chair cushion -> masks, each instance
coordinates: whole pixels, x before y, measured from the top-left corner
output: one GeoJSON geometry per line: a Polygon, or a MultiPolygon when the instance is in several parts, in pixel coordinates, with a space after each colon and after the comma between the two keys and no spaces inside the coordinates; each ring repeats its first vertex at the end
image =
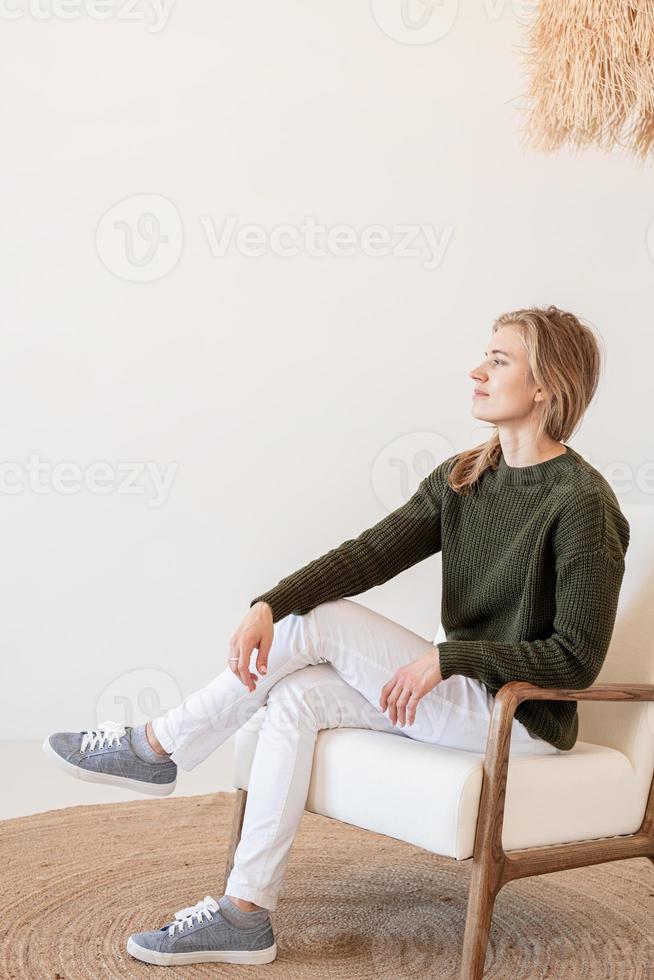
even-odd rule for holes
{"type": "MultiPolygon", "coordinates": [[[[472,857],[483,773],[483,755],[434,745],[388,733],[356,728],[321,729],[317,737],[306,810],[413,844],[437,854],[462,860],[472,857]]],[[[572,750],[558,755],[513,756],[509,761],[502,843],[507,850],[630,834],[638,830],[647,804],[628,757],[614,748],[578,741],[572,750]]],[[[234,780],[236,788],[248,789],[250,770],[266,708],[265,704],[235,735],[234,780]]]]}

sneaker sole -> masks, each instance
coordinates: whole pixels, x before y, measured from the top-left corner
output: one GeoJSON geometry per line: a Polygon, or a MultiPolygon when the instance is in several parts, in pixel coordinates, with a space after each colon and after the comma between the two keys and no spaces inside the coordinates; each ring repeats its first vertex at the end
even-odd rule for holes
{"type": "Polygon", "coordinates": [[[241,964],[265,964],[273,961],[277,955],[276,941],[271,947],[259,950],[221,950],[178,953],[164,953],[142,947],[135,943],[130,936],[127,943],[127,952],[138,960],[155,965],[166,966],[210,962],[241,964]]]}
{"type": "Polygon", "coordinates": [[[122,776],[115,776],[110,774],[88,771],[67,761],[56,752],[50,744],[48,735],[44,741],[42,747],[44,752],[61,768],[70,775],[83,781],[113,785],[149,795],[160,797],[170,795],[175,789],[176,781],[164,784],[156,784],[142,781],[122,776]]]}

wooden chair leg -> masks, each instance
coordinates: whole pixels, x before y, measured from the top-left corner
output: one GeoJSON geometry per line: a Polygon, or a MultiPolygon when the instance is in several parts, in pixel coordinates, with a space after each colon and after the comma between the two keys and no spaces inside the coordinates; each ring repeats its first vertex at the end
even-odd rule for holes
{"type": "Polygon", "coordinates": [[[464,937],[460,980],[482,980],[488,941],[496,895],[500,889],[497,874],[498,870],[489,859],[473,861],[464,937]]]}
{"type": "Polygon", "coordinates": [[[230,835],[225,873],[223,885],[223,893],[225,893],[228,879],[234,864],[234,857],[240,839],[245,810],[247,799],[247,790],[241,789],[237,789],[230,835]]]}

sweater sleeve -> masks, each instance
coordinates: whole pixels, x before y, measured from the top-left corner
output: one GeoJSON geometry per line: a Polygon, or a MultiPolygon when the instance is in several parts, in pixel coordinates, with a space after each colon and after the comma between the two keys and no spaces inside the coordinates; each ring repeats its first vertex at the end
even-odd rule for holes
{"type": "Polygon", "coordinates": [[[494,690],[513,680],[522,680],[539,686],[581,689],[592,685],[599,673],[607,653],[613,630],[626,560],[604,545],[591,552],[586,552],[569,557],[557,567],[555,587],[555,614],[552,634],[547,638],[514,642],[500,642],[485,640],[454,640],[437,643],[443,680],[456,673],[478,679],[494,690]]]}
{"type": "Polygon", "coordinates": [[[324,602],[358,594],[383,583],[441,549],[441,512],[446,460],[422,480],[410,499],[371,527],[310,562],[281,580],[275,587],[251,600],[250,606],[259,601],[266,601],[273,609],[273,623],[291,613],[302,615],[324,602]]]}

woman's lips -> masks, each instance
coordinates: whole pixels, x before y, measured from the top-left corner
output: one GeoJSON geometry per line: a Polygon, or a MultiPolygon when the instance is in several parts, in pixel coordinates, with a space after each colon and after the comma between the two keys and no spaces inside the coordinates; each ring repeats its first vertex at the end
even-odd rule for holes
{"type": "Polygon", "coordinates": [[[474,391],[473,394],[473,399],[475,398],[488,397],[486,393],[474,391]]]}

